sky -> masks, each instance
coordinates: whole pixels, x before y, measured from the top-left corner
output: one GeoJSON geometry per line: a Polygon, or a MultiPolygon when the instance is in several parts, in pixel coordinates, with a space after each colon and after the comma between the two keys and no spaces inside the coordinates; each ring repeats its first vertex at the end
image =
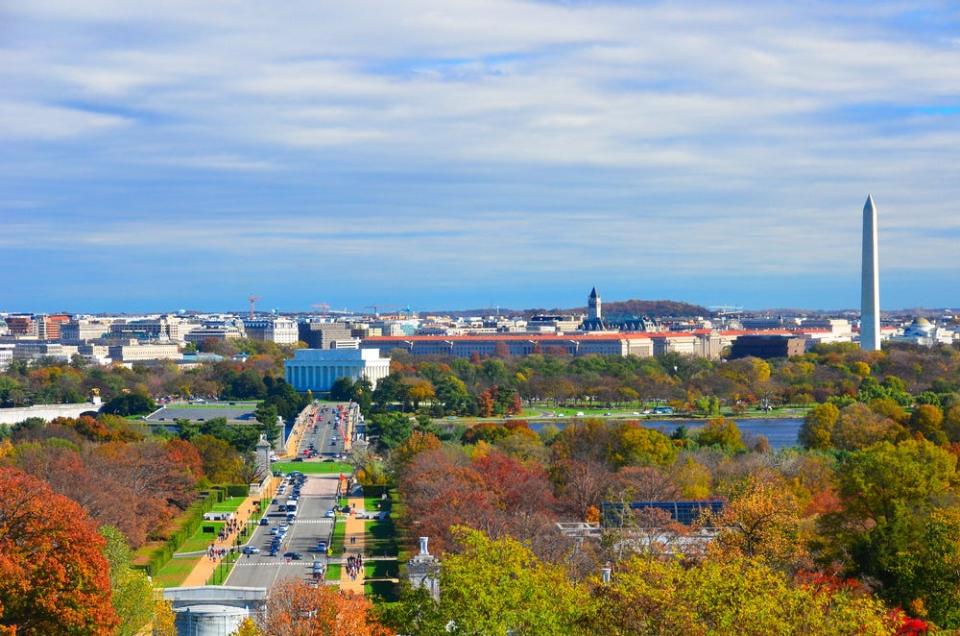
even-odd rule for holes
{"type": "Polygon", "coordinates": [[[959,306],[960,300],[960,9],[955,2],[686,2],[449,0],[388,2],[254,1],[0,0],[0,311],[147,311],[242,308],[249,294],[261,296],[260,307],[294,311],[324,302],[335,308],[410,306],[416,309],[581,306],[595,284],[605,299],[675,299],[710,306],[845,308],[859,305],[860,225],[863,202],[871,192],[879,209],[882,308],[959,306]]]}

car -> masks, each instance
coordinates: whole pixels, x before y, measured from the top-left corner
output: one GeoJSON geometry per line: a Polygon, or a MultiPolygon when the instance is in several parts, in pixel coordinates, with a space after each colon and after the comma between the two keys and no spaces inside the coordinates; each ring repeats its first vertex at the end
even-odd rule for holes
{"type": "Polygon", "coordinates": [[[335,513],[334,510],[331,509],[326,512],[324,516],[326,517],[324,518],[331,518],[335,517],[335,513]]]}
{"type": "Polygon", "coordinates": [[[317,545],[317,551],[324,552],[326,552],[327,548],[327,543],[324,541],[319,541],[317,545]]]}
{"type": "Polygon", "coordinates": [[[279,531],[284,534],[289,530],[289,526],[287,525],[282,525],[280,526],[279,527],[279,531]]]}
{"type": "Polygon", "coordinates": [[[301,457],[296,457],[291,461],[296,462],[302,462],[305,460],[301,457]]]}
{"type": "Polygon", "coordinates": [[[243,554],[249,555],[260,554],[260,549],[253,546],[245,546],[242,550],[243,554]]]}
{"type": "Polygon", "coordinates": [[[269,525],[269,521],[266,517],[262,517],[259,522],[259,525],[264,526],[265,526],[269,525]]]}
{"type": "Polygon", "coordinates": [[[283,555],[283,556],[292,560],[302,560],[303,556],[302,553],[298,552],[288,552],[283,555]]]}
{"type": "Polygon", "coordinates": [[[385,520],[389,519],[390,513],[386,511],[382,511],[375,514],[374,514],[372,518],[376,520],[385,520]]]}

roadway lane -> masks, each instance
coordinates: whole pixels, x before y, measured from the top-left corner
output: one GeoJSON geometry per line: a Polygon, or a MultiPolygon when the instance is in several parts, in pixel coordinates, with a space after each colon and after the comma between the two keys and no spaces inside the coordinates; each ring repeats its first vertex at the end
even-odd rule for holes
{"type": "MultiPolygon", "coordinates": [[[[319,540],[330,542],[334,521],[325,517],[325,513],[335,505],[338,475],[307,475],[298,502],[299,513],[294,523],[290,524],[279,555],[270,558],[269,553],[272,537],[269,529],[286,523],[286,514],[280,507],[286,500],[293,487],[285,480],[283,493],[276,494],[268,514],[269,526],[258,526],[249,544],[262,550],[259,555],[241,556],[227,580],[225,585],[270,588],[279,581],[290,578],[310,580],[313,560],[327,561],[326,555],[315,551],[319,540]],[[289,551],[301,552],[304,560],[287,562],[282,555],[289,551]]],[[[338,422],[338,409],[333,405],[320,405],[315,424],[309,424],[298,445],[297,456],[301,457],[311,444],[322,457],[304,461],[310,463],[334,458],[344,452],[342,433],[344,422],[338,422]]]]}
{"type": "Polygon", "coordinates": [[[268,556],[272,538],[269,529],[286,524],[286,513],[280,509],[291,489],[288,484],[283,494],[276,495],[277,504],[271,504],[267,518],[269,526],[258,526],[249,544],[260,549],[260,554],[249,556],[241,556],[227,580],[226,585],[270,588],[278,581],[288,578],[311,579],[312,560],[320,560],[326,563],[326,555],[316,551],[318,540],[329,542],[334,520],[324,517],[325,513],[334,506],[337,483],[337,477],[307,476],[298,501],[299,512],[295,521],[291,523],[278,555],[274,557],[268,556]],[[303,553],[303,560],[287,562],[282,555],[290,551],[303,553]]]}

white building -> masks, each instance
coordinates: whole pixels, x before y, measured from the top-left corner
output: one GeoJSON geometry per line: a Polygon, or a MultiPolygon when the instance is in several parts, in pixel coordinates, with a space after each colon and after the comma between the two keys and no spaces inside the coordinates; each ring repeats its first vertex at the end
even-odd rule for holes
{"type": "Polygon", "coordinates": [[[109,358],[115,361],[127,362],[161,360],[180,360],[182,356],[176,343],[142,343],[130,342],[132,343],[112,346],[109,347],[109,358]]]}
{"type": "Polygon", "coordinates": [[[285,371],[286,381],[298,391],[328,392],[336,380],[346,377],[355,381],[365,377],[375,387],[379,381],[390,374],[390,358],[380,358],[379,349],[300,349],[295,352],[295,358],[285,361],[285,371]]]}
{"type": "Polygon", "coordinates": [[[0,343],[0,371],[6,370],[9,366],[13,359],[14,343],[0,343]]]}
{"type": "Polygon", "coordinates": [[[244,327],[247,337],[258,340],[274,342],[278,344],[295,344],[299,338],[298,324],[291,319],[280,317],[264,319],[248,319],[243,321],[244,327]]]}
{"type": "Polygon", "coordinates": [[[919,317],[904,329],[903,333],[892,337],[891,340],[897,342],[904,342],[924,346],[932,346],[940,344],[951,345],[956,337],[956,333],[942,326],[935,325],[925,318],[919,317]]]}
{"type": "Polygon", "coordinates": [[[78,318],[67,323],[61,326],[60,330],[61,342],[77,343],[100,338],[110,332],[112,320],[78,318]]]}

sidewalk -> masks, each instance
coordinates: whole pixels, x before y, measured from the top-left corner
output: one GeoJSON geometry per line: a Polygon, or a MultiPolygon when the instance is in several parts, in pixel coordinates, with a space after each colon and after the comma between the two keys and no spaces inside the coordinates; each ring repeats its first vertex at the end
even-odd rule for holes
{"type": "MultiPolygon", "coordinates": [[[[345,565],[347,557],[351,556],[362,555],[364,551],[365,521],[356,518],[352,512],[346,519],[344,542],[345,552],[343,558],[344,565],[341,570],[340,587],[342,591],[351,592],[360,595],[364,595],[364,576],[362,567],[355,580],[351,580],[345,565]],[[355,542],[350,541],[355,537],[355,542]]],[[[353,510],[364,510],[364,497],[349,497],[348,504],[353,510]]]]}
{"type": "Polygon", "coordinates": [[[319,406],[314,404],[310,404],[298,415],[294,425],[291,430],[291,434],[284,449],[286,457],[296,457],[298,448],[301,440],[307,429],[312,425],[311,420],[315,417],[319,410],[319,406]]]}
{"type": "MultiPolygon", "coordinates": [[[[232,548],[235,538],[251,517],[255,508],[254,502],[264,498],[271,498],[281,479],[273,477],[264,492],[258,495],[249,495],[240,505],[237,510],[238,528],[222,541],[217,540],[213,542],[216,548],[232,548]]],[[[206,585],[221,559],[210,559],[204,555],[188,576],[184,580],[181,586],[185,587],[206,585]]]]}

